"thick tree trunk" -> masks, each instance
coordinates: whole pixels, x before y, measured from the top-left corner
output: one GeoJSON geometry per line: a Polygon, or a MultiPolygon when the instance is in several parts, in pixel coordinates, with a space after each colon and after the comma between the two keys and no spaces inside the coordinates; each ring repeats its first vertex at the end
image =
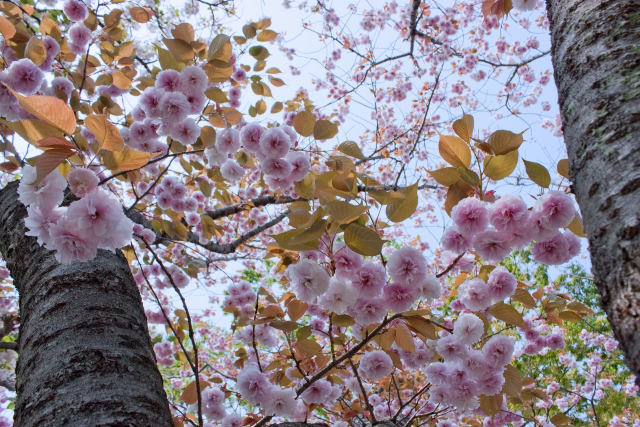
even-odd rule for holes
{"type": "Polygon", "coordinates": [[[552,56],[573,187],[583,215],[585,230],[588,236],[594,277],[601,295],[601,303],[607,314],[631,370],[635,373],[640,385],[640,0],[546,0],[551,27],[552,56]]]}
{"type": "Polygon", "coordinates": [[[25,236],[24,218],[27,211],[17,199],[17,183],[9,183],[0,193],[0,248],[20,296],[20,327],[18,345],[19,356],[16,371],[16,387],[15,426],[172,426],[167,399],[151,346],[139,292],[131,274],[126,260],[120,251],[115,254],[101,249],[94,261],[61,265],[55,261],[53,253],[38,245],[35,238],[25,236]]]}

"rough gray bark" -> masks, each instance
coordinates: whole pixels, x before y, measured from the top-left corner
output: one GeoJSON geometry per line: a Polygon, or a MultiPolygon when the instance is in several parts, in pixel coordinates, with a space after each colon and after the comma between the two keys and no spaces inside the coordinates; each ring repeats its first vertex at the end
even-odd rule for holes
{"type": "Polygon", "coordinates": [[[589,241],[593,272],[601,297],[601,303],[607,314],[630,368],[640,383],[640,109],[640,0],[547,0],[547,8],[551,26],[552,58],[574,191],[582,212],[585,228],[589,241]]]}
{"type": "Polygon", "coordinates": [[[15,426],[172,426],[167,399],[152,349],[139,292],[131,274],[126,260],[120,251],[115,254],[101,249],[94,261],[61,265],[56,262],[53,253],[38,245],[35,238],[25,236],[24,218],[27,210],[17,199],[17,183],[13,182],[0,191],[0,248],[20,296],[20,327],[18,343],[19,356],[16,371],[16,387],[15,426]]]}

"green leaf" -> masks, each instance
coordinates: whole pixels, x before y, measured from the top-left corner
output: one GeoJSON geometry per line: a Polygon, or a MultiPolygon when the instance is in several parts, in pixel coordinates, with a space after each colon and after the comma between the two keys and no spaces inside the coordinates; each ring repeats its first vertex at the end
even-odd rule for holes
{"type": "Polygon", "coordinates": [[[538,163],[534,162],[527,161],[523,159],[525,166],[527,174],[531,180],[540,186],[545,188],[549,187],[551,180],[550,175],[547,169],[542,165],[538,163]]]}

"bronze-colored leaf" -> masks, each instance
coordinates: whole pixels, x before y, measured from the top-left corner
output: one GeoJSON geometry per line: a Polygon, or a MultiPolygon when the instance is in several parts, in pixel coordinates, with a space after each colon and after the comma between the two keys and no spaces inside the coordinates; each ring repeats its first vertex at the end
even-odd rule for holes
{"type": "Polygon", "coordinates": [[[503,130],[499,130],[492,133],[488,140],[488,143],[491,147],[493,151],[496,155],[502,155],[518,149],[523,142],[522,133],[518,134],[509,131],[503,130]]]}
{"type": "Polygon", "coordinates": [[[92,132],[98,143],[100,148],[105,150],[118,152],[124,150],[124,141],[116,126],[111,123],[106,115],[91,115],[86,117],[84,123],[87,128],[92,132]]]}
{"type": "Polygon", "coordinates": [[[295,118],[293,124],[295,129],[301,136],[306,137],[313,135],[316,120],[314,115],[310,112],[305,110],[298,113],[295,118]]]}

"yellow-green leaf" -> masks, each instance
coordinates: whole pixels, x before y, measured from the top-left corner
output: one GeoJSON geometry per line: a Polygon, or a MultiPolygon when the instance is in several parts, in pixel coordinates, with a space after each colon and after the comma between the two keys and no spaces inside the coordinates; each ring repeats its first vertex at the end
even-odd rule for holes
{"type": "Polygon", "coordinates": [[[456,136],[450,135],[440,135],[439,144],[439,150],[440,154],[445,161],[455,167],[463,167],[468,168],[471,160],[471,153],[469,147],[463,140],[456,136]]]}
{"type": "Polygon", "coordinates": [[[577,213],[572,221],[567,227],[572,233],[579,237],[586,237],[583,226],[581,217],[577,213]]]}
{"type": "Polygon", "coordinates": [[[523,142],[522,133],[518,134],[509,131],[503,130],[498,130],[491,134],[488,140],[488,143],[493,151],[494,154],[498,155],[502,155],[507,153],[511,151],[517,150],[523,142]]]}
{"type": "Polygon", "coordinates": [[[473,133],[474,123],[474,119],[472,115],[463,114],[463,118],[456,120],[453,124],[453,128],[456,134],[466,142],[470,142],[471,137],[473,133]]]}
{"type": "Polygon", "coordinates": [[[404,196],[400,199],[387,204],[386,210],[386,214],[389,219],[394,222],[400,222],[410,217],[416,210],[418,203],[418,197],[417,193],[418,187],[418,183],[417,183],[409,187],[398,190],[397,192],[404,196]]]}
{"type": "Polygon", "coordinates": [[[383,244],[382,240],[376,231],[356,223],[351,223],[346,227],[344,234],[345,243],[353,250],[361,255],[370,256],[374,256],[379,254],[383,244]]]}
{"type": "Polygon", "coordinates": [[[63,133],[58,129],[48,124],[38,120],[22,120],[18,122],[5,122],[3,119],[2,123],[19,134],[23,138],[34,145],[36,142],[49,137],[62,137],[63,133]]]}
{"type": "Polygon", "coordinates": [[[460,175],[456,167],[446,167],[436,170],[432,171],[428,171],[431,176],[440,184],[444,186],[448,187],[456,183],[460,179],[460,175]]]}
{"type": "Polygon", "coordinates": [[[338,133],[338,126],[334,123],[328,120],[319,120],[315,122],[314,129],[313,133],[316,140],[324,140],[332,138],[338,133]]]}
{"type": "Polygon", "coordinates": [[[295,118],[293,123],[295,129],[301,136],[306,137],[310,136],[314,133],[315,117],[311,112],[305,110],[298,113],[295,118]]]}
{"type": "Polygon", "coordinates": [[[346,224],[355,220],[368,210],[370,206],[362,205],[352,205],[348,202],[337,200],[327,202],[326,206],[327,210],[334,220],[341,224],[346,224]]]}
{"type": "Polygon", "coordinates": [[[570,179],[569,174],[569,164],[568,159],[561,159],[557,164],[557,171],[559,174],[565,178],[570,179]]]}
{"type": "Polygon", "coordinates": [[[518,159],[518,150],[513,150],[506,154],[493,156],[489,155],[485,157],[483,166],[485,175],[496,181],[500,180],[510,175],[516,167],[518,159]]]}
{"type": "Polygon", "coordinates": [[[365,157],[361,149],[356,142],[352,141],[345,141],[336,148],[341,152],[347,155],[361,160],[366,158],[365,157]]]}
{"type": "Polygon", "coordinates": [[[524,328],[527,327],[524,321],[522,316],[515,308],[510,305],[503,302],[496,302],[493,306],[489,308],[489,313],[498,319],[503,321],[509,324],[524,328]]]}
{"type": "Polygon", "coordinates": [[[550,175],[547,169],[542,165],[538,163],[534,162],[527,161],[523,159],[523,160],[527,174],[531,180],[540,186],[545,188],[549,187],[551,180],[550,175]]]}

